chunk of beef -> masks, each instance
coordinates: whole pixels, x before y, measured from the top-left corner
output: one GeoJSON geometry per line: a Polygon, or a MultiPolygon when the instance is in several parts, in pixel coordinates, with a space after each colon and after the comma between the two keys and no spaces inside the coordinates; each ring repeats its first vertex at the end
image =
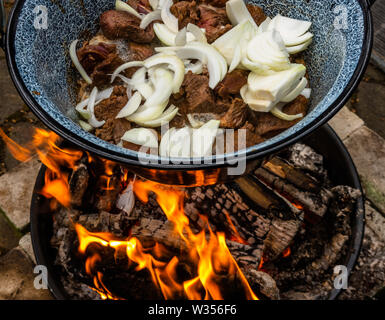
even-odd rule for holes
{"type": "Polygon", "coordinates": [[[227,2],[229,1],[227,0],[204,0],[200,2],[205,3],[212,5],[212,6],[221,8],[225,7],[227,2]]]}
{"type": "Polygon", "coordinates": [[[209,43],[211,43],[228,31],[232,28],[232,26],[227,16],[225,9],[214,7],[210,5],[202,4],[198,7],[200,18],[198,25],[206,30],[206,36],[209,43]]]}
{"type": "Polygon", "coordinates": [[[248,115],[249,109],[246,103],[240,98],[232,98],[228,99],[230,105],[228,110],[221,118],[220,127],[222,128],[237,129],[243,126],[247,119],[248,115]]]}
{"type": "MultiPolygon", "coordinates": [[[[256,123],[256,133],[266,139],[270,138],[278,134],[291,127],[302,119],[298,119],[294,121],[288,121],[282,120],[276,117],[269,113],[253,112],[254,117],[255,117],[253,122],[256,123]]],[[[283,108],[283,112],[292,115],[303,113],[304,117],[307,113],[308,107],[308,100],[303,96],[299,96],[292,102],[288,104],[283,108]]]]}
{"type": "Polygon", "coordinates": [[[178,18],[179,24],[179,29],[181,29],[185,27],[190,23],[195,24],[199,21],[198,12],[196,1],[182,1],[175,3],[171,8],[171,13],[178,18]]]}
{"type": "Polygon", "coordinates": [[[228,131],[225,132],[224,143],[224,152],[229,153],[245,149],[258,144],[265,140],[255,132],[256,130],[255,126],[251,122],[246,122],[242,127],[237,130],[234,130],[234,133],[232,134],[228,131]]]}
{"type": "Polygon", "coordinates": [[[103,127],[96,129],[95,134],[95,135],[101,139],[111,143],[116,144],[120,143],[121,139],[125,133],[126,131],[130,130],[132,126],[131,125],[129,121],[125,119],[110,119],[106,121],[106,122],[103,126],[103,127]]]}
{"type": "Polygon", "coordinates": [[[106,85],[110,84],[111,76],[111,75],[116,69],[117,68],[125,62],[119,57],[117,53],[110,53],[106,59],[96,66],[94,70],[91,75],[93,82],[97,87],[102,87],[106,85]]]}
{"type": "Polygon", "coordinates": [[[264,22],[267,17],[264,12],[262,8],[258,6],[252,4],[248,4],[247,7],[251,15],[258,26],[263,22],[264,22]]]}
{"type": "Polygon", "coordinates": [[[79,61],[87,73],[90,74],[92,73],[97,65],[101,63],[112,53],[116,53],[116,47],[117,46],[101,42],[94,45],[89,45],[86,41],[81,48],[77,52],[77,54],[79,61]]]}
{"type": "Polygon", "coordinates": [[[222,97],[226,97],[231,94],[234,95],[239,94],[242,87],[246,84],[247,84],[248,76],[249,71],[246,71],[237,69],[227,74],[223,81],[219,83],[215,89],[215,91],[218,95],[222,97]]]}
{"type": "Polygon", "coordinates": [[[151,45],[145,44],[139,44],[134,42],[130,42],[129,45],[129,49],[131,53],[131,60],[136,61],[143,61],[155,54],[153,47],[151,45]]]}
{"type": "Polygon", "coordinates": [[[128,100],[126,89],[124,86],[115,86],[112,94],[109,99],[104,100],[95,106],[95,114],[96,118],[100,121],[114,120],[122,108],[127,104],[128,100]]]}
{"type": "Polygon", "coordinates": [[[193,74],[190,70],[186,75],[182,85],[182,94],[184,93],[186,101],[187,102],[185,106],[182,106],[184,113],[188,114],[191,113],[200,113],[214,111],[215,109],[215,105],[214,96],[213,92],[209,86],[209,77],[204,74],[199,75],[197,74],[193,74]]]}
{"type": "Polygon", "coordinates": [[[141,20],[128,12],[122,11],[110,10],[103,13],[100,18],[100,26],[104,35],[109,39],[116,39],[125,38],[133,41],[139,43],[150,43],[154,39],[155,35],[152,25],[150,25],[144,30],[140,28],[140,24],[141,20]]]}

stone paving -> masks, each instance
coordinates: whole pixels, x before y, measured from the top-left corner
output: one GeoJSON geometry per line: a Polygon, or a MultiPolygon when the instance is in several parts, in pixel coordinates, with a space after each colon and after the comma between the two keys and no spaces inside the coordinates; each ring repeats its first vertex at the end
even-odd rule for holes
{"type": "MultiPolygon", "coordinates": [[[[370,65],[362,82],[349,103],[330,123],[345,143],[358,169],[366,195],[366,228],[362,251],[358,262],[349,282],[349,288],[341,295],[340,299],[355,299],[374,298],[385,286],[385,128],[384,124],[385,118],[385,74],[374,66],[370,65]]],[[[40,165],[36,156],[28,163],[20,164],[13,158],[0,139],[0,299],[53,299],[48,290],[36,290],[33,285],[35,274],[33,273],[35,262],[29,231],[29,216],[30,202],[35,181],[40,165]]],[[[8,75],[4,54],[0,50],[0,127],[13,139],[20,143],[29,141],[32,127],[44,127],[28,109],[18,95],[8,75]]]]}

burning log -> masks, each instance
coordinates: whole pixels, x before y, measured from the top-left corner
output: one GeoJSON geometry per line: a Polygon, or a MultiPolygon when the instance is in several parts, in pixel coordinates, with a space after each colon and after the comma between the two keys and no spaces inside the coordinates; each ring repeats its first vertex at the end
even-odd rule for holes
{"type": "Polygon", "coordinates": [[[297,234],[301,226],[302,222],[298,220],[293,220],[285,221],[278,219],[274,219],[271,226],[270,230],[264,242],[263,256],[266,260],[270,261],[274,260],[282,254],[291,244],[294,238],[297,234]]]}
{"type": "Polygon", "coordinates": [[[71,202],[72,206],[79,207],[81,206],[84,198],[84,196],[88,187],[89,179],[90,177],[87,166],[83,164],[80,164],[72,173],[69,183],[71,196],[71,202]]]}
{"type": "Polygon", "coordinates": [[[256,177],[260,179],[266,183],[272,188],[290,201],[295,202],[305,208],[309,212],[320,219],[324,216],[328,209],[329,202],[333,195],[331,192],[325,189],[321,189],[317,194],[313,193],[307,192],[300,190],[293,185],[288,183],[284,180],[272,174],[266,170],[262,168],[258,168],[255,172],[256,177]]]}
{"type": "Polygon", "coordinates": [[[320,184],[313,178],[303,172],[299,169],[296,168],[279,157],[275,157],[270,160],[263,165],[264,168],[282,179],[285,179],[297,187],[304,190],[311,192],[318,192],[320,189],[320,184]]]}
{"type": "Polygon", "coordinates": [[[324,160],[322,155],[317,153],[314,149],[306,145],[298,143],[288,149],[287,160],[291,163],[296,167],[303,170],[308,171],[317,176],[322,177],[326,177],[326,171],[324,167],[324,160]]]}
{"type": "Polygon", "coordinates": [[[275,280],[267,273],[253,269],[249,269],[243,268],[243,271],[249,282],[251,286],[255,291],[259,292],[269,299],[272,300],[280,300],[280,292],[278,288],[275,280]]]}

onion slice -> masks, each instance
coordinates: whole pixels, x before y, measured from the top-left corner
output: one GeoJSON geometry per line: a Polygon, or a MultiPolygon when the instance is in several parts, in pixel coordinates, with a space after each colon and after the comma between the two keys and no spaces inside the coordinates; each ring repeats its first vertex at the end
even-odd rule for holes
{"type": "Polygon", "coordinates": [[[306,99],[310,99],[312,90],[310,88],[306,88],[302,91],[301,95],[305,97],[306,99]]]}
{"type": "Polygon", "coordinates": [[[157,133],[155,130],[144,128],[136,128],[128,131],[123,135],[122,140],[125,141],[141,146],[149,148],[158,148],[158,138],[157,133]]]}
{"type": "Polygon", "coordinates": [[[201,128],[193,130],[192,151],[192,157],[203,157],[212,155],[212,148],[214,144],[220,124],[220,120],[211,120],[201,127],[201,128]]]}
{"type": "Polygon", "coordinates": [[[141,94],[139,92],[135,92],[135,94],[129,99],[127,103],[118,114],[116,117],[116,119],[124,118],[129,116],[136,112],[140,105],[142,100],[141,94]]]}
{"type": "Polygon", "coordinates": [[[142,125],[146,127],[157,128],[155,127],[160,127],[172,121],[177,114],[179,110],[176,106],[172,105],[160,116],[160,117],[154,120],[149,121],[141,123],[140,125],[142,125]]]}
{"type": "Polygon", "coordinates": [[[113,83],[118,74],[119,74],[123,71],[129,68],[136,67],[142,67],[144,63],[142,62],[144,61],[133,61],[125,63],[117,68],[113,73],[111,77],[111,83],[113,83]]]}
{"type": "Polygon", "coordinates": [[[182,46],[186,45],[187,41],[187,30],[186,28],[182,28],[177,34],[175,38],[175,45],[178,46],[182,46]]]}
{"type": "Polygon", "coordinates": [[[93,127],[96,128],[98,128],[104,125],[105,123],[105,121],[98,121],[95,116],[94,111],[96,99],[97,93],[98,95],[98,91],[97,87],[94,87],[90,95],[88,106],[89,107],[87,107],[90,114],[89,124],[93,127]]]}
{"type": "Polygon", "coordinates": [[[188,31],[194,36],[196,41],[204,43],[207,43],[207,39],[202,29],[197,26],[193,24],[189,23],[187,26],[187,31],[188,31]]]}
{"type": "Polygon", "coordinates": [[[173,1],[171,0],[166,0],[161,10],[161,17],[164,23],[172,32],[176,33],[179,31],[178,24],[178,19],[171,13],[170,8],[172,7],[173,3],[173,1]]]}
{"type": "Polygon", "coordinates": [[[152,22],[157,20],[161,20],[161,12],[160,10],[156,10],[149,13],[145,16],[143,18],[141,22],[140,27],[142,29],[146,29],[152,22]]]}
{"type": "Polygon", "coordinates": [[[290,115],[283,112],[282,109],[285,104],[282,104],[275,106],[271,111],[271,113],[276,117],[283,120],[288,121],[293,121],[304,117],[304,115],[302,114],[290,115]]]}
{"type": "Polygon", "coordinates": [[[86,131],[89,132],[93,130],[93,127],[88,123],[84,121],[80,120],[78,121],[81,128],[86,131]]]}
{"type": "Polygon", "coordinates": [[[258,27],[251,15],[245,4],[243,0],[231,0],[226,3],[226,11],[229,19],[234,26],[246,20],[250,21],[256,27],[258,27]]]}
{"type": "Polygon", "coordinates": [[[194,129],[197,129],[203,126],[205,124],[202,121],[198,120],[196,120],[193,114],[188,114],[187,117],[191,125],[194,129]]]}
{"type": "Polygon", "coordinates": [[[77,39],[72,42],[70,46],[70,56],[73,63],[78,71],[82,77],[88,84],[92,84],[92,79],[90,78],[81,64],[78,58],[76,50],[76,47],[79,40],[77,39]]]}
{"type": "Polygon", "coordinates": [[[281,98],[281,102],[289,103],[296,99],[306,87],[308,84],[308,82],[306,78],[304,76],[299,83],[295,88],[294,90],[290,92],[287,96],[282,99],[281,98]]]}
{"type": "Polygon", "coordinates": [[[142,17],[136,10],[126,3],[120,0],[117,0],[115,4],[115,6],[116,10],[123,11],[125,11],[131,14],[140,19],[142,19],[142,17]]]}

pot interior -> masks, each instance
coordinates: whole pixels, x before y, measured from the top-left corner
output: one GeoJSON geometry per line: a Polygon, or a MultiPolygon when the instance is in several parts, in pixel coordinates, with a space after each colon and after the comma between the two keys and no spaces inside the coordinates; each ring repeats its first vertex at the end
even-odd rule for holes
{"type": "MultiPolygon", "coordinates": [[[[77,116],[74,110],[75,99],[74,80],[77,74],[72,70],[68,49],[70,43],[75,39],[86,40],[98,31],[99,14],[114,7],[115,0],[72,0],[68,1],[46,0],[25,0],[18,3],[14,16],[17,22],[14,26],[14,43],[14,61],[21,80],[35,102],[38,110],[48,117],[50,128],[64,127],[71,137],[102,149],[106,154],[111,153],[137,158],[137,153],[105,142],[81,129],[77,123],[77,116]],[[48,16],[48,29],[35,29],[34,23],[41,12],[42,5],[46,8],[48,16]]],[[[348,87],[359,64],[366,36],[366,13],[358,0],[277,0],[263,1],[247,1],[261,6],[270,17],[279,13],[286,16],[312,21],[313,25],[311,31],[314,35],[314,41],[305,54],[312,90],[311,111],[304,120],[283,133],[259,145],[249,148],[247,152],[256,152],[269,147],[289,137],[297,135],[303,128],[324,115],[342,94],[345,88],[348,87]]]]}

